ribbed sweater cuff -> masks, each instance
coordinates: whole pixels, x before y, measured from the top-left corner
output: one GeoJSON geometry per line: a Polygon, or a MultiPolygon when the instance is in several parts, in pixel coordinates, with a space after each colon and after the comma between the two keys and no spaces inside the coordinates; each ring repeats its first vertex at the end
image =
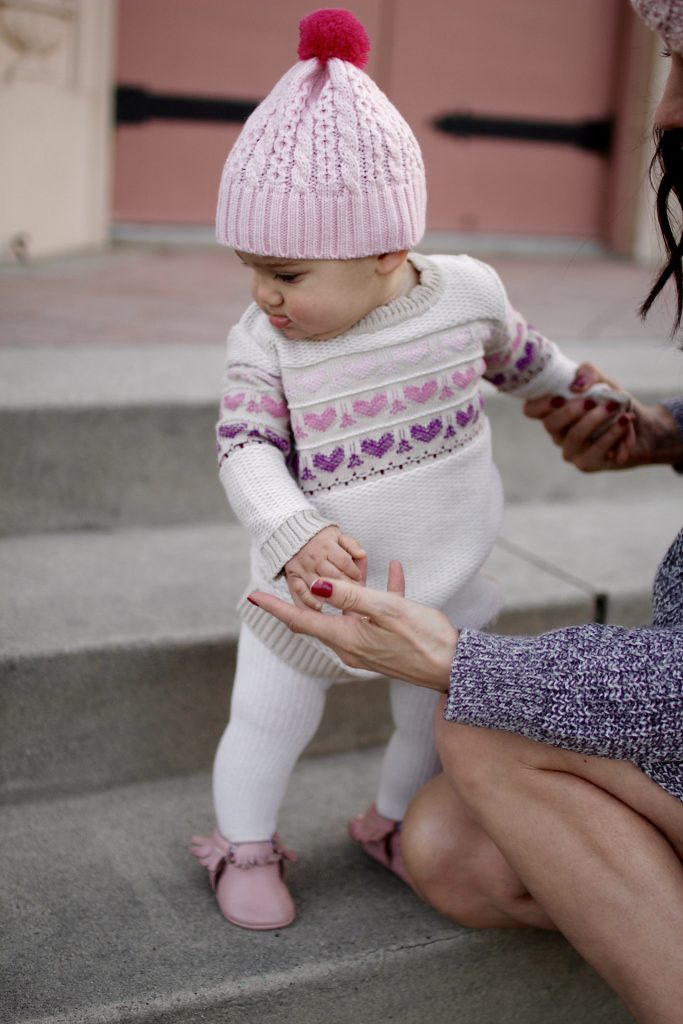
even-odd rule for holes
{"type": "Polygon", "coordinates": [[[323,529],[333,524],[313,510],[304,510],[291,516],[278,528],[274,532],[261,548],[261,555],[272,577],[276,578],[282,571],[285,565],[309,540],[323,529]]]}

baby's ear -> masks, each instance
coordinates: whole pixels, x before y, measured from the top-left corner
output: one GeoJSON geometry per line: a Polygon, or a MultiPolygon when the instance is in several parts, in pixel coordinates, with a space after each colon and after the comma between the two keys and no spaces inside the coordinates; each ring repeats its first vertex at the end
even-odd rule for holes
{"type": "Polygon", "coordinates": [[[408,255],[408,250],[402,250],[400,251],[387,253],[377,256],[377,269],[380,274],[386,275],[392,273],[403,265],[408,255]]]}

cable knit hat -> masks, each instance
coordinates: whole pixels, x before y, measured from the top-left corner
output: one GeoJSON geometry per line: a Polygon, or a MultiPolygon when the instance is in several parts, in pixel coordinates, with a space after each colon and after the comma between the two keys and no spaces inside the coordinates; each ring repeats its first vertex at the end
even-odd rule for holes
{"type": "Polygon", "coordinates": [[[418,143],[406,121],[363,70],[370,46],[362,25],[346,10],[319,10],[300,21],[299,62],[285,74],[247,120],[224,166],[218,200],[216,231],[218,242],[248,253],[294,259],[348,259],[411,248],[424,234],[426,194],[424,168],[418,143]]]}

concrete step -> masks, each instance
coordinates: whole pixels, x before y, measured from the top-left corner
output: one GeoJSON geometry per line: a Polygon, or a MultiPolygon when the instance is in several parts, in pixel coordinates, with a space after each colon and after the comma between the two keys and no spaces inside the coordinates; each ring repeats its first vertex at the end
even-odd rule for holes
{"type": "MultiPolygon", "coordinates": [[[[223,346],[146,346],[0,349],[0,475],[3,480],[0,534],[223,521],[231,515],[216,476],[213,435],[223,355],[223,346]]],[[[487,407],[493,424],[495,452],[509,501],[572,500],[612,496],[614,500],[626,500],[645,485],[663,494],[677,494],[678,483],[667,468],[657,467],[630,473],[582,475],[564,463],[540,427],[522,417],[518,402],[489,390],[487,407]]],[[[628,342],[565,342],[563,349],[577,359],[592,358],[646,402],[683,392],[683,363],[677,350],[641,340],[628,342]]]]}
{"type": "Polygon", "coordinates": [[[369,859],[346,837],[345,822],[371,800],[380,760],[375,750],[306,761],[298,765],[281,817],[281,834],[300,853],[289,877],[300,917],[282,932],[254,933],[228,926],[216,907],[204,872],[185,851],[191,833],[208,829],[212,819],[209,778],[205,775],[111,789],[107,792],[5,808],[0,813],[0,847],[3,865],[0,985],[3,993],[0,1020],[6,1024],[234,1024],[321,1024],[413,1024],[417,1021],[477,1024],[627,1024],[631,1019],[600,980],[557,934],[528,931],[471,932],[439,917],[392,875],[369,859]]]}
{"type": "MultiPolygon", "coordinates": [[[[227,715],[238,625],[234,605],[247,580],[247,543],[242,528],[233,524],[95,533],[41,535],[0,540],[0,632],[3,638],[0,660],[0,796],[7,801],[20,800],[37,793],[72,791],[207,770],[227,715]]],[[[495,628],[500,632],[535,633],[597,618],[634,624],[647,621],[653,570],[682,521],[680,502],[659,498],[623,506],[598,502],[575,503],[570,516],[563,505],[510,506],[497,547],[486,568],[501,580],[507,603],[495,628]]],[[[323,723],[308,753],[331,753],[383,742],[390,730],[385,685],[379,682],[332,687],[323,723]]]]}

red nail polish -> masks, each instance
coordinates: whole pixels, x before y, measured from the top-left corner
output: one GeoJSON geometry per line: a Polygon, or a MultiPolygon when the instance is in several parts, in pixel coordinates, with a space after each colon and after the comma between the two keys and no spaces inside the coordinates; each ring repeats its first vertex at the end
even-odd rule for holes
{"type": "Polygon", "coordinates": [[[317,580],[310,586],[311,593],[318,597],[327,598],[331,596],[333,591],[333,587],[331,583],[323,580],[317,580]]]}
{"type": "Polygon", "coordinates": [[[619,403],[613,401],[609,401],[606,405],[606,410],[608,413],[612,413],[616,411],[619,407],[619,403]]]}
{"type": "Polygon", "coordinates": [[[585,387],[588,382],[588,378],[584,375],[580,375],[575,378],[572,385],[572,389],[581,390],[585,387]]]}
{"type": "Polygon", "coordinates": [[[629,417],[625,414],[624,414],[619,417],[617,422],[621,426],[626,426],[630,422],[629,417]]]}
{"type": "Polygon", "coordinates": [[[249,602],[257,607],[261,607],[260,606],[257,601],[252,598],[252,597],[248,595],[247,599],[249,602]]]}
{"type": "Polygon", "coordinates": [[[565,398],[561,396],[555,396],[550,400],[550,404],[552,408],[561,408],[565,403],[565,398]]]}
{"type": "Polygon", "coordinates": [[[597,404],[594,399],[590,398],[586,398],[584,402],[584,408],[586,411],[590,411],[596,408],[597,404]]]}

